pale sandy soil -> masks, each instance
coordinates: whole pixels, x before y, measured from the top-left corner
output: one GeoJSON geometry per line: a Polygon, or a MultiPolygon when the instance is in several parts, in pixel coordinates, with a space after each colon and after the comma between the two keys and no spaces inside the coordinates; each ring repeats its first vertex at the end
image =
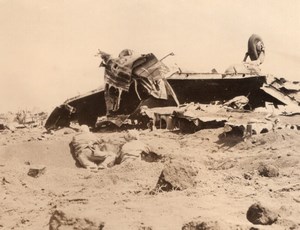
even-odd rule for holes
{"type": "MultiPolygon", "coordinates": [[[[77,167],[70,153],[69,144],[74,134],[68,129],[59,130],[53,134],[42,134],[45,130],[41,128],[17,130],[13,133],[0,133],[0,229],[49,229],[49,220],[54,210],[63,210],[72,212],[79,216],[85,216],[105,222],[105,229],[137,229],[141,226],[148,226],[154,229],[181,229],[184,224],[198,217],[220,221],[229,229],[249,229],[253,227],[260,229],[300,229],[300,131],[287,128],[253,136],[245,141],[228,140],[219,140],[219,135],[223,132],[223,128],[206,130],[186,135],[165,130],[141,131],[141,140],[150,145],[167,159],[176,159],[198,170],[197,186],[181,191],[175,191],[150,194],[153,189],[164,166],[164,162],[149,163],[141,161],[120,165],[94,173],[77,167]],[[278,221],[271,226],[253,225],[245,218],[248,207],[258,201],[279,214],[278,221]],[[257,169],[260,163],[273,164],[279,168],[279,176],[271,178],[258,176],[257,169]],[[37,164],[46,166],[46,173],[37,178],[29,177],[27,173],[30,167],[37,164]],[[251,179],[245,179],[244,173],[251,175],[251,179]]],[[[117,141],[124,135],[124,131],[112,133],[97,133],[98,136],[117,141]]],[[[299,116],[280,118],[282,123],[299,123],[299,116]]],[[[238,114],[240,120],[253,119],[253,114],[238,114]]]]}

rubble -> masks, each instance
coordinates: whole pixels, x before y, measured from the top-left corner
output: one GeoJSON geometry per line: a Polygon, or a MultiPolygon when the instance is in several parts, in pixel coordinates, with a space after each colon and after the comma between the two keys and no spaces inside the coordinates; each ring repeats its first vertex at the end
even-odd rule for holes
{"type": "Polygon", "coordinates": [[[159,107],[150,109],[146,107],[141,108],[141,113],[147,115],[150,120],[152,120],[153,129],[154,128],[173,130],[178,129],[184,133],[193,133],[202,129],[216,128],[223,127],[228,118],[220,117],[215,115],[210,111],[209,113],[203,109],[201,104],[190,103],[177,107],[159,107]]]}
{"type": "Polygon", "coordinates": [[[192,221],[183,225],[182,230],[219,230],[224,229],[224,226],[221,225],[219,221],[215,221],[211,220],[207,221],[199,220],[194,220],[196,221],[192,221]]]}
{"type": "Polygon", "coordinates": [[[30,128],[39,127],[43,127],[45,121],[47,117],[47,113],[43,112],[35,113],[31,111],[25,110],[21,110],[15,113],[9,112],[5,114],[0,114],[0,131],[7,130],[11,130],[9,131],[14,132],[18,129],[30,128]]]}
{"type": "Polygon", "coordinates": [[[54,230],[71,229],[75,229],[82,230],[86,229],[93,230],[100,230],[104,229],[105,223],[100,221],[95,220],[91,220],[91,218],[89,217],[83,217],[73,213],[64,211],[62,210],[55,210],[52,215],[49,221],[49,230],[54,230]]]}
{"type": "Polygon", "coordinates": [[[224,128],[224,132],[225,136],[234,136],[245,137],[260,134],[268,132],[272,130],[273,130],[274,126],[273,122],[266,121],[252,120],[248,122],[246,123],[248,124],[237,124],[239,123],[226,122],[224,128]]]}
{"type": "Polygon", "coordinates": [[[145,226],[142,224],[143,225],[139,226],[138,230],[152,230],[154,229],[150,226],[145,226]]]}

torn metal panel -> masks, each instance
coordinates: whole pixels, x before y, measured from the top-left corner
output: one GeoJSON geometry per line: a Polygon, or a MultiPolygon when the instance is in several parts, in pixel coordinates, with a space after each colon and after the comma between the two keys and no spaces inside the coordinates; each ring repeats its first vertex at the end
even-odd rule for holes
{"type": "Polygon", "coordinates": [[[276,88],[271,85],[268,85],[264,84],[261,88],[262,90],[276,99],[282,103],[286,105],[298,105],[298,102],[296,101],[292,98],[289,95],[285,94],[276,88]]]}
{"type": "Polygon", "coordinates": [[[292,82],[285,80],[287,79],[274,77],[269,77],[268,80],[268,86],[275,89],[279,92],[285,96],[289,97],[291,100],[296,101],[299,105],[300,103],[300,83],[298,82],[292,82]]]}
{"type": "Polygon", "coordinates": [[[69,126],[71,121],[72,122],[76,121],[80,124],[86,124],[92,126],[94,126],[98,116],[103,116],[106,114],[106,110],[104,96],[104,88],[100,88],[90,92],[86,94],[74,97],[67,100],[61,105],[55,108],[53,112],[49,116],[45,124],[45,129],[50,129],[69,126]]]}

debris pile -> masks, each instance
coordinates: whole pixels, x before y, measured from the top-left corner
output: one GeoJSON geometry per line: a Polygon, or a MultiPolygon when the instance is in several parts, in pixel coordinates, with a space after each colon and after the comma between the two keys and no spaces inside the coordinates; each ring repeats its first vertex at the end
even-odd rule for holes
{"type": "MultiPolygon", "coordinates": [[[[299,100],[300,82],[290,82],[284,79],[260,73],[245,73],[237,70],[233,73],[220,74],[216,72],[210,73],[184,72],[180,69],[171,73],[166,65],[155,57],[152,53],[140,55],[131,50],[126,49],[121,52],[118,57],[114,58],[109,54],[99,51],[99,56],[103,59],[100,66],[105,68],[104,79],[105,85],[84,95],[78,96],[67,100],[52,112],[46,122],[45,127],[49,130],[68,126],[73,122],[77,122],[81,125],[84,124],[97,129],[113,127],[132,128],[165,128],[172,130],[180,127],[181,132],[195,132],[204,128],[211,128],[224,127],[228,119],[216,116],[218,109],[229,112],[251,113],[255,112],[266,113],[278,116],[288,116],[300,114],[299,100]],[[207,116],[202,110],[211,110],[211,115],[207,116]]],[[[261,55],[257,55],[258,64],[250,47],[247,54],[252,58],[248,65],[260,65],[263,61],[264,49],[259,50],[261,55]]],[[[260,129],[253,126],[264,126],[264,124],[250,124],[254,133],[261,133],[260,129]]],[[[246,129],[247,124],[235,124],[229,123],[226,127],[242,126],[246,129]]],[[[248,40],[254,42],[261,42],[261,38],[248,40]]]]}
{"type": "Polygon", "coordinates": [[[105,223],[97,220],[93,220],[92,221],[90,217],[86,217],[84,218],[80,215],[60,210],[55,210],[52,215],[49,221],[49,230],[70,229],[83,229],[96,230],[100,230],[104,229],[105,223]]]}
{"type": "Polygon", "coordinates": [[[0,114],[0,130],[2,130],[6,129],[11,131],[15,131],[17,129],[25,128],[42,127],[44,126],[44,122],[47,118],[48,114],[44,112],[40,112],[36,113],[29,111],[25,110],[21,110],[16,113],[9,112],[5,114],[0,114]]]}

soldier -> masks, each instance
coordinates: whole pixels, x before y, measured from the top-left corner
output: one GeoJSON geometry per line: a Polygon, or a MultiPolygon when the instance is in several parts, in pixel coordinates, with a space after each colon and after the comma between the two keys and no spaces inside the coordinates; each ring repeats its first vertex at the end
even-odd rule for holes
{"type": "Polygon", "coordinates": [[[74,148],[74,153],[76,158],[82,167],[86,168],[91,170],[104,169],[111,167],[115,164],[116,154],[108,149],[104,141],[99,139],[95,134],[91,133],[86,125],[82,125],[80,128],[80,133],[75,135],[71,143],[74,148]]]}

